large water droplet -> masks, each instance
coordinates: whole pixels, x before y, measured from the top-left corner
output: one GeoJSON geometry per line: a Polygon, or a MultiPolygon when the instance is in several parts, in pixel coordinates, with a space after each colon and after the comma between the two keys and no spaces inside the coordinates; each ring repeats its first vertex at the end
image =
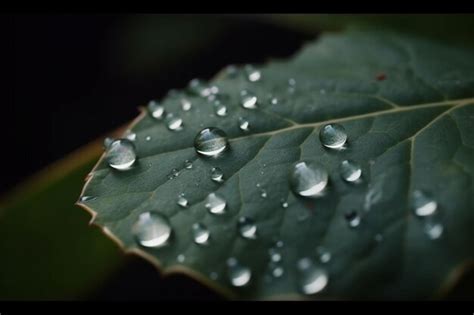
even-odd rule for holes
{"type": "Polygon", "coordinates": [[[134,143],[127,139],[119,139],[112,142],[108,147],[106,153],[106,159],[110,167],[119,170],[129,170],[136,160],[136,153],[134,143]]]}
{"type": "Polygon", "coordinates": [[[192,225],[193,236],[194,242],[199,245],[203,245],[208,244],[210,237],[210,232],[206,226],[204,224],[200,223],[196,223],[192,225]]]}
{"type": "Polygon", "coordinates": [[[341,176],[345,181],[350,182],[355,182],[359,180],[361,178],[362,172],[361,166],[357,163],[351,160],[345,160],[341,162],[340,168],[341,176]]]}
{"type": "Polygon", "coordinates": [[[169,130],[174,131],[181,131],[183,128],[183,120],[179,117],[175,116],[172,114],[168,114],[166,117],[166,123],[169,130]]]}
{"type": "Polygon", "coordinates": [[[238,228],[240,236],[247,239],[256,239],[257,235],[257,227],[253,219],[243,216],[245,217],[240,217],[238,221],[238,228]]]}
{"type": "Polygon", "coordinates": [[[194,139],[194,144],[196,151],[200,154],[207,156],[217,156],[226,150],[229,146],[226,133],[223,130],[213,127],[202,129],[194,139]]]}
{"type": "Polygon", "coordinates": [[[434,200],[429,196],[422,191],[418,190],[415,190],[412,197],[413,207],[415,215],[422,217],[433,215],[436,212],[437,208],[437,202],[434,200]]]}
{"type": "Polygon", "coordinates": [[[326,147],[336,149],[342,148],[345,143],[346,143],[347,139],[347,134],[344,127],[339,124],[329,124],[322,127],[320,131],[320,140],[322,144],[326,147]]]}
{"type": "Polygon", "coordinates": [[[224,181],[223,177],[224,175],[222,171],[219,167],[215,167],[211,169],[211,180],[215,182],[220,183],[224,181]]]}
{"type": "Polygon", "coordinates": [[[210,193],[207,197],[205,206],[211,213],[216,214],[221,214],[225,213],[226,203],[225,199],[219,196],[215,193],[210,193]]]}
{"type": "Polygon", "coordinates": [[[357,211],[352,210],[345,212],[344,216],[347,222],[351,228],[354,228],[360,225],[361,219],[357,211]]]}
{"type": "Polygon", "coordinates": [[[302,161],[294,164],[290,177],[290,184],[294,192],[299,195],[305,197],[317,197],[321,196],[328,183],[328,174],[325,168],[320,163],[312,161],[302,161]]]}
{"type": "Polygon", "coordinates": [[[150,115],[154,118],[158,120],[162,120],[165,116],[166,111],[165,110],[163,106],[159,104],[156,100],[152,100],[148,103],[147,108],[147,109],[150,115]]]}
{"type": "Polygon", "coordinates": [[[248,267],[244,266],[243,266],[234,258],[229,258],[227,262],[228,268],[228,273],[229,279],[232,285],[237,287],[241,287],[246,285],[250,282],[251,278],[251,271],[248,267]]]}
{"type": "Polygon", "coordinates": [[[181,207],[183,208],[187,208],[188,206],[188,200],[186,199],[184,194],[183,193],[179,195],[178,198],[177,204],[181,207]]]}
{"type": "Polygon", "coordinates": [[[257,104],[258,100],[256,96],[252,92],[245,90],[244,89],[241,93],[241,106],[247,109],[253,109],[257,108],[257,104]]]}
{"type": "Polygon", "coordinates": [[[156,248],[165,246],[168,242],[171,236],[172,230],[170,225],[168,219],[161,215],[157,213],[150,212],[146,212],[139,215],[138,219],[132,227],[132,231],[138,243],[143,246],[146,247],[156,248]]]}
{"type": "Polygon", "coordinates": [[[298,262],[297,266],[300,273],[300,289],[303,293],[308,295],[315,294],[323,290],[327,286],[328,282],[328,277],[327,273],[324,269],[316,267],[313,263],[309,258],[303,258],[298,262]]]}

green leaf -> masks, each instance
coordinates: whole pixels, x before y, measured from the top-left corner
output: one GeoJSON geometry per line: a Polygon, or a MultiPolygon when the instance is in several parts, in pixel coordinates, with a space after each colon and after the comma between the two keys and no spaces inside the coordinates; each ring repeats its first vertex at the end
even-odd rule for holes
{"type": "Polygon", "coordinates": [[[129,171],[113,171],[102,158],[86,184],[83,195],[96,197],[81,204],[95,214],[94,221],[127,250],[145,257],[166,272],[185,272],[231,297],[251,299],[300,298],[305,274],[296,267],[304,256],[327,272],[329,280],[325,289],[308,299],[358,298],[396,299],[429,298],[448,290],[473,261],[474,187],[474,52],[470,50],[396,33],[352,31],[344,34],[323,36],[317,43],[309,45],[289,62],[274,61],[263,67],[261,81],[249,82],[242,71],[235,78],[223,72],[214,82],[229,113],[224,117],[215,116],[215,105],[204,98],[187,93],[169,97],[162,102],[168,112],[181,117],[184,125],[181,131],[168,131],[165,122],[155,120],[145,112],[130,126],[137,135],[135,143],[139,160],[129,171]],[[316,199],[300,198],[291,191],[288,180],[292,165],[299,160],[318,161],[329,171],[329,185],[326,195],[316,199]],[[169,219],[173,234],[167,246],[151,249],[139,246],[131,230],[140,214],[155,210],[169,219]],[[195,135],[209,125],[226,131],[231,148],[218,158],[206,158],[198,155],[193,146],[195,135]],[[345,150],[325,149],[319,139],[319,130],[325,123],[340,123],[348,133],[348,144],[345,150]],[[414,215],[411,201],[414,190],[420,190],[433,197],[439,206],[433,218],[421,219],[414,215]],[[251,281],[244,287],[234,287],[229,280],[230,274],[226,262],[231,256],[252,271],[251,281]],[[339,165],[345,159],[355,160],[362,165],[363,181],[357,184],[348,184],[341,179],[339,165]],[[224,197],[227,203],[226,214],[220,215],[210,214],[205,206],[207,195],[213,191],[224,197]],[[257,238],[252,240],[242,238],[236,227],[241,216],[253,217],[257,227],[257,238]],[[210,229],[211,237],[207,247],[193,243],[192,225],[200,221],[210,229]],[[277,241],[282,241],[280,266],[284,271],[280,277],[272,277],[269,251],[277,241]],[[244,89],[254,92],[258,99],[258,109],[245,109],[240,106],[240,92],[244,89]],[[426,233],[425,224],[436,221],[444,228],[440,238],[432,239],[426,233]],[[357,210],[362,219],[358,227],[350,229],[344,213],[357,210]],[[222,168],[225,180],[221,185],[210,179],[212,167],[222,168]],[[250,124],[248,133],[239,129],[239,117],[247,119],[250,124]],[[184,194],[190,205],[184,209],[176,203],[180,193],[184,194]],[[190,111],[181,110],[180,96],[193,103],[190,111]],[[321,262],[321,247],[330,252],[330,261],[321,262]],[[179,176],[169,179],[172,169],[178,170],[179,176]],[[194,167],[187,169],[184,165],[186,160],[192,161],[194,167]],[[295,79],[295,86],[289,85],[289,79],[295,79]],[[288,207],[282,207],[282,201],[288,202],[288,207]],[[270,102],[276,96],[277,104],[270,102]]]}
{"type": "Polygon", "coordinates": [[[32,179],[24,183],[0,203],[0,250],[3,254],[0,263],[0,300],[59,300],[84,299],[113,274],[124,261],[123,257],[111,241],[104,238],[100,230],[89,226],[90,215],[77,209],[74,204],[77,200],[84,178],[100,154],[101,144],[95,143],[50,166],[32,179]]]}

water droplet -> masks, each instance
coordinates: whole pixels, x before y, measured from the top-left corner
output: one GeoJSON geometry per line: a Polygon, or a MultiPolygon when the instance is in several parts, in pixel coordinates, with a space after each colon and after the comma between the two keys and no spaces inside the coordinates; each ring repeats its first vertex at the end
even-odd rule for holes
{"type": "Polygon", "coordinates": [[[107,151],[108,147],[112,144],[113,141],[114,143],[114,139],[110,137],[106,137],[103,142],[103,146],[107,151]]]}
{"type": "Polygon", "coordinates": [[[215,193],[210,193],[207,197],[205,206],[211,213],[216,214],[221,214],[225,213],[226,203],[226,201],[215,193]]]}
{"type": "Polygon", "coordinates": [[[172,230],[170,225],[168,219],[161,215],[157,213],[150,212],[146,212],[139,215],[138,219],[135,223],[132,228],[132,232],[139,244],[145,247],[157,248],[167,245],[169,240],[171,236],[172,230]]]}
{"type": "Polygon", "coordinates": [[[188,206],[188,200],[186,199],[184,194],[182,193],[178,196],[178,200],[177,203],[180,207],[185,208],[189,207],[188,206]]]}
{"type": "Polygon", "coordinates": [[[381,242],[383,241],[383,235],[381,234],[376,234],[374,238],[376,242],[380,243],[381,242]]]}
{"type": "Polygon", "coordinates": [[[162,120],[165,116],[166,111],[165,111],[164,107],[154,100],[152,100],[148,103],[147,107],[149,114],[154,118],[158,120],[162,120]]]}
{"type": "Polygon", "coordinates": [[[188,99],[184,98],[183,97],[180,101],[182,110],[184,111],[188,111],[192,108],[192,104],[188,99]]]}
{"type": "Polygon", "coordinates": [[[80,202],[84,202],[92,200],[93,200],[97,197],[91,196],[81,196],[79,200],[80,202]]]}
{"type": "Polygon", "coordinates": [[[213,127],[202,129],[194,139],[194,147],[198,153],[207,156],[217,156],[226,150],[229,146],[226,133],[223,130],[213,127]]]}
{"type": "Polygon", "coordinates": [[[263,198],[267,198],[267,193],[265,189],[261,189],[260,192],[260,196],[263,198]]]}
{"type": "Polygon", "coordinates": [[[185,260],[185,255],[181,254],[177,256],[177,261],[181,263],[183,263],[185,260]]]}
{"type": "Polygon", "coordinates": [[[218,274],[215,272],[211,272],[210,275],[209,275],[212,280],[217,280],[218,278],[218,274]]]}
{"type": "Polygon", "coordinates": [[[199,245],[203,245],[208,244],[210,237],[210,232],[206,226],[204,224],[200,223],[196,223],[192,225],[193,236],[194,242],[199,245]]]}
{"type": "Polygon", "coordinates": [[[288,85],[291,86],[295,86],[296,84],[296,80],[294,78],[290,78],[288,81],[288,85]]]}
{"type": "Polygon", "coordinates": [[[328,277],[327,273],[324,269],[314,266],[313,262],[308,258],[304,258],[298,261],[297,267],[300,273],[300,289],[303,293],[308,295],[315,294],[323,290],[327,286],[328,282],[328,277]]]}
{"type": "Polygon", "coordinates": [[[279,101],[278,102],[278,98],[274,97],[272,99],[271,97],[270,104],[273,105],[277,105],[279,101]]]}
{"type": "Polygon", "coordinates": [[[169,130],[174,131],[179,131],[183,129],[183,120],[179,117],[175,116],[172,114],[168,114],[166,117],[166,123],[169,130]]]}
{"type": "Polygon", "coordinates": [[[347,134],[344,127],[339,124],[329,124],[322,127],[319,134],[321,143],[326,147],[336,149],[342,148],[345,143],[346,143],[347,139],[347,134]]]}
{"type": "Polygon", "coordinates": [[[241,93],[241,106],[247,109],[253,109],[257,108],[257,98],[252,92],[245,90],[244,89],[241,93]]]}
{"type": "Polygon", "coordinates": [[[180,173],[178,169],[172,169],[171,173],[168,175],[168,179],[173,179],[179,176],[180,173]]]}
{"type": "Polygon", "coordinates": [[[125,138],[131,141],[135,141],[137,136],[136,133],[132,132],[131,130],[127,130],[125,133],[125,138]]]}
{"type": "Polygon", "coordinates": [[[246,285],[250,282],[251,278],[251,270],[247,267],[243,266],[234,258],[229,258],[227,262],[229,279],[233,286],[237,287],[241,287],[246,285]]]}
{"type": "Polygon", "coordinates": [[[224,175],[222,171],[219,167],[215,167],[211,169],[211,180],[213,180],[215,182],[220,183],[224,181],[223,177],[224,175]]]}
{"type": "Polygon", "coordinates": [[[345,160],[341,162],[340,168],[341,176],[345,181],[350,182],[355,182],[359,180],[361,178],[362,172],[361,166],[357,163],[351,160],[345,160]]]}
{"type": "Polygon", "coordinates": [[[188,169],[192,169],[193,165],[192,161],[188,160],[185,160],[184,165],[185,168],[188,169]]]}
{"type": "Polygon", "coordinates": [[[326,170],[320,163],[311,161],[302,161],[295,164],[292,171],[290,178],[290,184],[294,192],[299,195],[305,197],[317,197],[321,196],[328,183],[328,174],[326,170]]]}
{"type": "Polygon", "coordinates": [[[240,117],[239,120],[239,129],[240,129],[245,132],[248,132],[250,130],[249,121],[246,119],[242,117],[240,117]]]}
{"type": "Polygon", "coordinates": [[[225,73],[225,77],[230,78],[235,78],[238,74],[238,68],[234,65],[230,65],[226,67],[225,70],[224,75],[225,73]]]}
{"type": "Polygon", "coordinates": [[[216,105],[215,110],[215,114],[218,116],[223,117],[227,115],[227,107],[225,105],[219,104],[220,105],[216,105]]]}
{"type": "Polygon", "coordinates": [[[152,140],[151,139],[151,136],[146,136],[145,140],[148,141],[152,140]]]}
{"type": "Polygon", "coordinates": [[[281,205],[283,208],[287,208],[289,206],[288,202],[284,199],[281,199],[281,205]]]}
{"type": "Polygon", "coordinates": [[[127,139],[118,139],[109,144],[106,153],[106,159],[110,167],[119,170],[129,170],[136,160],[136,153],[134,143],[127,139]]]}
{"type": "Polygon", "coordinates": [[[442,224],[428,218],[424,225],[424,231],[428,236],[429,238],[433,240],[437,239],[441,237],[444,231],[444,228],[442,224]]]}
{"type": "Polygon", "coordinates": [[[260,80],[261,78],[261,72],[250,65],[247,65],[245,68],[246,76],[247,74],[247,79],[251,82],[255,82],[260,80]]]}
{"type": "Polygon", "coordinates": [[[243,238],[250,239],[256,239],[257,235],[257,227],[253,219],[243,216],[245,217],[240,217],[238,221],[238,227],[239,233],[243,238]]]}
{"type": "Polygon", "coordinates": [[[352,211],[347,211],[344,215],[345,218],[347,222],[351,228],[354,228],[360,225],[361,219],[357,211],[351,210],[352,211]]]}
{"type": "Polygon", "coordinates": [[[281,277],[284,273],[284,271],[283,267],[279,266],[275,266],[277,267],[274,267],[272,271],[272,275],[276,278],[277,278],[281,277]]]}
{"type": "Polygon", "coordinates": [[[188,87],[190,91],[194,94],[204,97],[206,97],[211,94],[210,91],[205,83],[199,79],[195,78],[190,81],[188,87]]]}
{"type": "Polygon", "coordinates": [[[281,261],[282,259],[281,253],[275,249],[273,248],[271,248],[269,252],[271,261],[274,263],[277,263],[281,261]]]}
{"type": "Polygon", "coordinates": [[[323,263],[327,263],[331,260],[332,256],[330,252],[323,247],[322,248],[321,246],[317,248],[317,253],[318,251],[320,261],[323,263]]]}
{"type": "Polygon", "coordinates": [[[284,246],[284,242],[280,240],[275,243],[275,244],[277,248],[282,248],[284,246]]]}
{"type": "Polygon", "coordinates": [[[436,212],[437,208],[437,202],[434,200],[429,196],[422,191],[416,189],[413,193],[412,199],[414,211],[415,215],[422,217],[433,215],[436,212]]]}

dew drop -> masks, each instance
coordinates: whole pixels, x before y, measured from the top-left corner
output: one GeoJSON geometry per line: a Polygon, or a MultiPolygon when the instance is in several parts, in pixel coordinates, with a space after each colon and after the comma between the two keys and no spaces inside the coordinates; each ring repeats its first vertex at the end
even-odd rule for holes
{"type": "Polygon", "coordinates": [[[204,97],[206,97],[211,94],[205,83],[199,79],[195,78],[190,81],[188,87],[190,91],[194,94],[204,97]]]}
{"type": "Polygon", "coordinates": [[[197,152],[202,155],[208,156],[212,156],[216,157],[226,150],[229,146],[226,133],[222,130],[218,128],[213,127],[209,127],[202,130],[198,133],[194,140],[194,146],[197,152]]]}
{"type": "Polygon", "coordinates": [[[260,80],[262,76],[260,71],[256,69],[252,66],[251,65],[247,65],[245,68],[245,70],[247,77],[248,81],[253,82],[259,81],[260,80]]]}
{"type": "Polygon", "coordinates": [[[332,256],[330,252],[323,247],[318,247],[317,250],[321,263],[327,263],[331,260],[332,256]]]}
{"type": "Polygon", "coordinates": [[[439,239],[442,235],[444,231],[444,228],[442,224],[433,220],[428,219],[425,223],[424,226],[424,231],[428,236],[431,240],[439,239]]]}
{"type": "Polygon", "coordinates": [[[359,226],[361,221],[361,219],[359,215],[356,211],[352,210],[351,211],[347,211],[344,215],[344,216],[346,220],[349,225],[349,227],[354,228],[359,226]]]}
{"type": "Polygon", "coordinates": [[[173,179],[179,176],[180,173],[178,169],[172,169],[171,173],[168,175],[168,179],[173,179]]]}
{"type": "Polygon", "coordinates": [[[81,197],[80,197],[79,201],[82,202],[91,201],[89,200],[93,200],[97,197],[91,196],[83,196],[81,197]]]}
{"type": "Polygon", "coordinates": [[[294,165],[291,173],[290,180],[290,184],[294,193],[304,197],[311,197],[313,198],[321,196],[328,183],[328,174],[326,170],[320,163],[311,161],[300,161],[294,165]]]}
{"type": "Polygon", "coordinates": [[[188,169],[192,169],[193,165],[192,161],[188,160],[185,160],[184,165],[185,168],[188,169]]]}
{"type": "Polygon", "coordinates": [[[137,136],[136,133],[132,132],[131,130],[127,130],[125,133],[125,138],[131,141],[136,141],[137,136]]]}
{"type": "Polygon", "coordinates": [[[192,225],[193,238],[195,243],[199,245],[204,245],[208,244],[210,237],[210,232],[206,226],[202,223],[196,223],[192,225]]]}
{"type": "Polygon", "coordinates": [[[412,199],[414,212],[416,216],[423,217],[432,215],[436,212],[437,208],[437,202],[434,200],[429,196],[422,191],[418,190],[413,191],[412,199]]]}
{"type": "Polygon", "coordinates": [[[110,137],[106,137],[103,142],[103,146],[105,150],[106,148],[106,151],[109,147],[114,141],[114,139],[110,137]]]}
{"type": "Polygon", "coordinates": [[[220,117],[223,117],[227,115],[227,107],[224,105],[220,104],[215,106],[215,114],[220,117]]]}
{"type": "Polygon", "coordinates": [[[144,247],[157,248],[167,245],[170,239],[172,231],[171,227],[167,218],[157,213],[150,212],[146,212],[139,215],[138,219],[132,227],[132,231],[138,243],[144,247]]]}
{"type": "Polygon", "coordinates": [[[239,129],[245,132],[248,132],[250,130],[249,121],[246,119],[242,117],[240,117],[239,120],[239,129]]]}
{"type": "Polygon", "coordinates": [[[215,167],[211,169],[211,180],[218,183],[222,183],[224,180],[224,175],[222,171],[219,167],[215,167]]]}
{"type": "Polygon", "coordinates": [[[267,198],[267,193],[265,189],[261,189],[260,192],[260,196],[263,198],[267,198]]]}
{"type": "Polygon", "coordinates": [[[275,249],[273,248],[271,248],[269,252],[270,256],[270,260],[274,263],[279,263],[282,259],[281,253],[275,249]]]}
{"type": "Polygon", "coordinates": [[[241,104],[243,108],[248,109],[253,109],[257,108],[257,100],[258,102],[256,95],[255,96],[252,92],[245,90],[244,89],[241,93],[241,104]]]}
{"type": "Polygon", "coordinates": [[[244,266],[243,266],[234,258],[229,258],[227,262],[229,279],[232,285],[236,287],[241,287],[246,285],[250,282],[251,278],[251,271],[248,267],[244,266]]]}
{"type": "Polygon", "coordinates": [[[151,139],[151,136],[146,136],[145,140],[148,141],[152,140],[151,139]]]}
{"type": "Polygon", "coordinates": [[[181,131],[183,128],[183,120],[179,117],[175,116],[172,114],[168,114],[166,117],[166,123],[169,130],[174,131],[181,131]]]}
{"type": "Polygon", "coordinates": [[[181,254],[179,255],[178,255],[176,260],[181,263],[183,263],[185,260],[185,255],[181,254]]]}
{"type": "Polygon", "coordinates": [[[158,120],[162,120],[165,116],[166,112],[163,106],[159,104],[156,100],[152,100],[148,103],[147,108],[147,109],[150,115],[154,118],[158,120]]]}
{"type": "Polygon", "coordinates": [[[192,104],[188,99],[184,98],[183,97],[180,101],[182,110],[184,111],[188,111],[192,108],[192,104]]]}
{"type": "Polygon", "coordinates": [[[319,134],[321,143],[326,147],[334,149],[338,149],[343,147],[347,140],[347,134],[344,127],[339,124],[329,124],[322,127],[319,134]]]}
{"type": "Polygon", "coordinates": [[[240,236],[247,239],[256,239],[257,235],[257,227],[253,219],[243,216],[245,217],[240,217],[238,221],[238,228],[240,236]]]}
{"type": "Polygon", "coordinates": [[[211,272],[209,276],[212,280],[217,280],[218,278],[218,274],[215,272],[211,272]]]}
{"type": "Polygon", "coordinates": [[[134,143],[127,139],[118,139],[109,144],[106,153],[106,159],[110,167],[119,170],[129,170],[136,160],[136,153],[134,143]]]}
{"type": "Polygon", "coordinates": [[[288,203],[285,199],[281,199],[280,202],[281,202],[281,206],[284,208],[286,208],[290,205],[288,203]]]}
{"type": "Polygon", "coordinates": [[[279,266],[277,266],[273,268],[272,273],[273,277],[277,278],[281,277],[284,273],[284,271],[283,267],[279,266]]]}
{"type": "Polygon", "coordinates": [[[323,290],[327,286],[328,282],[328,277],[327,273],[324,269],[316,267],[313,263],[310,258],[304,258],[298,261],[297,267],[300,273],[300,289],[302,293],[309,295],[315,294],[323,290]]]}
{"type": "Polygon", "coordinates": [[[361,178],[362,172],[361,166],[357,163],[351,160],[345,160],[341,162],[340,169],[341,176],[345,181],[350,182],[355,182],[359,180],[361,178]]]}
{"type": "Polygon", "coordinates": [[[226,203],[226,201],[221,197],[215,193],[210,193],[207,197],[205,206],[212,214],[216,214],[220,215],[225,213],[226,203]]]}
{"type": "Polygon", "coordinates": [[[277,248],[282,248],[284,246],[284,242],[280,240],[275,243],[275,244],[277,248]]]}
{"type": "Polygon", "coordinates": [[[177,203],[180,207],[185,208],[189,207],[188,206],[188,200],[186,199],[184,194],[182,193],[178,196],[178,200],[177,203]]]}
{"type": "Polygon", "coordinates": [[[376,234],[374,238],[376,242],[380,243],[381,242],[383,241],[383,235],[381,234],[376,234]]]}

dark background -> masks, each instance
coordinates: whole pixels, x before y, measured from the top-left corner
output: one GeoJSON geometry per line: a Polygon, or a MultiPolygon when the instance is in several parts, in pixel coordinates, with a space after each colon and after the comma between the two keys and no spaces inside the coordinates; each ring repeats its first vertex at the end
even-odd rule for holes
{"type": "MultiPolygon", "coordinates": [[[[3,104],[1,130],[3,144],[2,163],[5,167],[0,184],[0,193],[5,193],[33,173],[85,144],[130,121],[138,114],[137,107],[154,98],[162,98],[168,90],[183,88],[194,77],[209,79],[228,64],[261,63],[273,58],[283,58],[291,55],[312,37],[270,24],[257,16],[201,15],[12,15],[1,19],[12,31],[7,35],[6,66],[7,103],[3,104]]],[[[185,276],[160,277],[153,266],[137,257],[129,256],[125,267],[108,283],[93,294],[92,299],[124,300],[151,299],[219,299],[218,295],[185,276]]]]}

